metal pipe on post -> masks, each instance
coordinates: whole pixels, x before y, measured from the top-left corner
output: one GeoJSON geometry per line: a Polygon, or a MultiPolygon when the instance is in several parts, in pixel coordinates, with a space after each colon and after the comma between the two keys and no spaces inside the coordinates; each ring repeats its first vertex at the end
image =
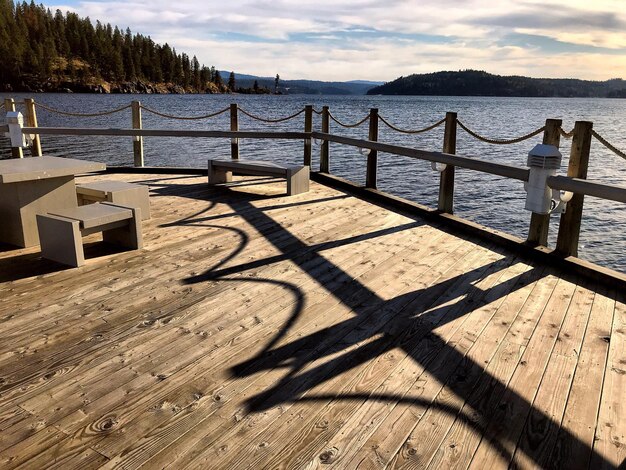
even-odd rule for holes
{"type": "MultiPolygon", "coordinates": [[[[569,202],[568,201],[566,212],[561,216],[557,241],[556,251],[565,256],[577,256],[584,200],[584,194],[575,194],[569,202]]],[[[586,179],[588,168],[592,135],[593,122],[577,121],[575,125],[572,142],[567,176],[573,178],[586,179]]]]}
{"type": "MultiPolygon", "coordinates": [[[[5,98],[4,103],[5,112],[7,113],[16,111],[15,101],[11,98],[5,98]]],[[[11,150],[12,158],[23,158],[23,151],[21,147],[12,147],[11,150]]]]}
{"type": "MultiPolygon", "coordinates": [[[[329,141],[323,140],[321,144],[320,157],[320,172],[326,173],[330,173],[329,162],[329,141]]],[[[330,133],[330,112],[328,106],[323,106],[322,111],[322,115],[321,132],[326,134],[330,133]]]]}
{"type": "MultiPolygon", "coordinates": [[[[25,118],[26,126],[31,127],[37,128],[38,124],[34,99],[30,98],[25,98],[25,118]]],[[[32,142],[30,147],[31,155],[37,157],[42,156],[42,151],[40,137],[38,134],[32,134],[32,142]]]]}
{"type": "MultiPolygon", "coordinates": [[[[451,165],[446,165],[446,168],[441,172],[439,189],[438,210],[442,212],[453,214],[454,196],[455,167],[451,165]]],[[[447,111],[445,121],[445,128],[444,135],[443,152],[449,154],[456,154],[457,122],[457,113],[447,111]]]]}
{"type": "MultiPolygon", "coordinates": [[[[377,189],[377,163],[378,151],[370,148],[367,158],[366,184],[366,188],[377,189]]],[[[378,130],[379,112],[377,108],[371,108],[369,120],[369,130],[368,141],[378,141],[378,130]]]]}
{"type": "MultiPolygon", "coordinates": [[[[134,167],[143,167],[144,165],[143,136],[134,136],[133,139],[134,167]]],[[[141,103],[137,100],[133,100],[131,105],[132,115],[132,129],[142,129],[141,103]]]]}
{"type": "MultiPolygon", "coordinates": [[[[539,214],[532,212],[527,240],[527,243],[532,246],[539,246],[537,245],[547,246],[548,242],[548,238],[550,218],[550,214],[539,214]]],[[[547,119],[545,125],[542,144],[551,145],[559,148],[560,144],[560,129],[562,125],[562,120],[558,119],[547,119]]]]}
{"type": "MultiPolygon", "coordinates": [[[[238,120],[238,105],[235,103],[230,103],[230,130],[235,132],[239,131],[238,120]]],[[[239,159],[239,138],[231,138],[231,159],[235,160],[239,159]]]]}
{"type": "MultiPolygon", "coordinates": [[[[311,133],[313,129],[313,105],[305,105],[305,116],[304,133],[311,133]]],[[[312,143],[310,135],[304,139],[304,165],[310,167],[312,159],[312,143]]]]}

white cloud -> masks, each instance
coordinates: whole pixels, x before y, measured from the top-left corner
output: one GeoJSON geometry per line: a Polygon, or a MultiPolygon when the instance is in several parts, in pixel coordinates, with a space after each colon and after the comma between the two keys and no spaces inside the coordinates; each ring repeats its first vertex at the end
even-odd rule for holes
{"type": "Polygon", "coordinates": [[[626,74],[626,53],[619,54],[626,46],[626,17],[621,0],[582,1],[542,0],[511,1],[473,0],[389,0],[320,0],[316,1],[274,0],[227,2],[188,0],[173,2],[161,0],[79,2],[69,7],[80,14],[149,35],[159,42],[168,42],[178,50],[197,55],[202,62],[241,72],[272,76],[278,72],[285,78],[312,78],[328,80],[367,79],[389,80],[401,75],[447,69],[478,68],[501,74],[516,73],[537,76],[596,78],[602,79],[626,74]],[[535,43],[528,45],[506,41],[513,33],[534,35],[570,44],[557,50],[535,43]],[[304,40],[306,35],[315,35],[315,40],[304,40]]]}

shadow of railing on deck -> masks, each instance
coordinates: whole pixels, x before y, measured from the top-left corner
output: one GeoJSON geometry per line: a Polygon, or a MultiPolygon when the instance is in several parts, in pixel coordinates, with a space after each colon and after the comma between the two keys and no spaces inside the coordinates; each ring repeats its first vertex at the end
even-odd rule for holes
{"type": "MultiPolygon", "coordinates": [[[[239,230],[240,244],[226,259],[202,273],[184,280],[190,284],[212,281],[236,281],[249,282],[250,278],[225,278],[284,260],[291,261],[310,275],[316,275],[310,268],[313,257],[334,282],[327,292],[354,313],[354,317],[283,345],[276,346],[287,334],[303,311],[304,297],[295,285],[288,286],[296,293],[297,303],[290,317],[275,337],[257,355],[231,368],[235,376],[244,377],[275,368],[289,368],[285,376],[272,387],[248,400],[249,411],[262,411],[283,403],[303,401],[354,400],[372,399],[438,408],[445,413],[453,413],[487,440],[506,462],[510,462],[517,444],[503,435],[508,410],[516,410],[524,418],[522,425],[531,418],[545,429],[558,430],[559,442],[610,468],[609,463],[569,431],[492,375],[485,368],[449,344],[435,332],[435,328],[464,317],[473,311],[544,277],[543,270],[536,267],[487,289],[480,289],[473,284],[512,265],[513,259],[507,256],[442,282],[386,300],[320,254],[323,250],[346,245],[417,227],[422,223],[417,221],[400,226],[315,245],[307,245],[270,217],[266,210],[255,207],[251,197],[228,190],[206,193],[202,199],[220,200],[232,208],[234,216],[240,217],[279,250],[281,254],[225,268],[226,263],[235,259],[247,242],[245,232],[239,230]],[[317,386],[398,347],[423,367],[424,371],[446,386],[476,413],[472,416],[417,396],[371,393],[306,394],[317,386]],[[464,374],[489,384],[489,398],[475,394],[479,381],[469,385],[458,378],[464,374]],[[466,296],[451,304],[445,293],[459,285],[466,296]],[[322,363],[325,357],[336,356],[322,363]]],[[[202,224],[212,217],[194,218],[208,212],[204,210],[170,225],[202,224]]],[[[254,278],[254,282],[267,282],[285,287],[282,281],[254,278]]],[[[546,464],[533,453],[525,453],[538,464],[546,464]]],[[[557,451],[555,438],[548,456],[557,451]]],[[[210,226],[231,230],[227,227],[210,226]]]]}

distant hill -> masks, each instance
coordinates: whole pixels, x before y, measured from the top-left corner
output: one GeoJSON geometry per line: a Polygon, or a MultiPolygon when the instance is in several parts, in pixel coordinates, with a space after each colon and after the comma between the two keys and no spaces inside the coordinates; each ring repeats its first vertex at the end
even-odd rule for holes
{"type": "Polygon", "coordinates": [[[456,72],[448,71],[425,74],[415,74],[405,77],[401,77],[395,80],[373,88],[367,91],[367,95],[430,95],[453,96],[492,96],[515,97],[609,97],[613,98],[626,97],[626,82],[622,79],[613,79],[605,81],[593,81],[573,79],[562,79],[532,78],[521,76],[503,76],[490,74],[484,71],[465,70],[456,72]]]}
{"type": "MultiPolygon", "coordinates": [[[[286,80],[280,79],[279,84],[278,91],[284,94],[335,95],[365,95],[371,88],[384,83],[361,80],[356,80],[345,82],[331,82],[299,79],[295,80],[286,80]]],[[[238,74],[235,70],[236,83],[237,87],[252,88],[255,81],[262,87],[274,90],[275,77],[264,77],[245,74],[238,74]]],[[[230,71],[220,71],[221,77],[229,77],[230,71]]]]}

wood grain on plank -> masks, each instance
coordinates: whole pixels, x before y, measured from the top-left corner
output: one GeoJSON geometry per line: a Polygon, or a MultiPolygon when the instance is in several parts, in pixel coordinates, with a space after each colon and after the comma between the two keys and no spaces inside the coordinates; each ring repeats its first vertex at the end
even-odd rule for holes
{"type": "Polygon", "coordinates": [[[513,461],[523,466],[550,460],[613,466],[623,458],[623,420],[620,402],[623,340],[623,302],[612,292],[575,284],[548,267],[533,268],[515,260],[507,251],[461,237],[436,225],[408,217],[313,182],[308,193],[284,198],[284,181],[240,178],[231,188],[207,189],[206,176],[128,175],[87,176],[81,180],[115,179],[149,185],[153,218],[143,224],[145,250],[125,252],[107,251],[96,234],[86,238],[89,261],[79,270],[60,270],[40,259],[37,248],[0,251],[0,452],[0,467],[58,468],[211,466],[237,468],[249,465],[296,468],[414,467],[453,468],[513,461]],[[513,425],[502,433],[502,443],[491,439],[504,412],[513,425]]]}

